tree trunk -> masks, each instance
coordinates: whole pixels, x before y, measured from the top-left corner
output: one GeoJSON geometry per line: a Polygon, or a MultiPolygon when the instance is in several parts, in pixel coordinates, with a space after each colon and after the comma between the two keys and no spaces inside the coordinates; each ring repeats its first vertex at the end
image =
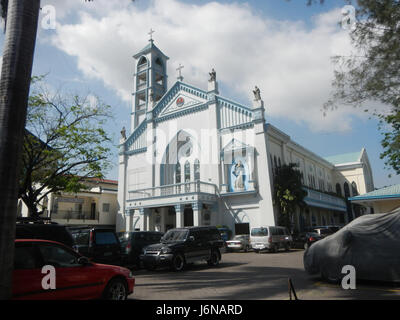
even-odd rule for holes
{"type": "Polygon", "coordinates": [[[22,148],[23,135],[26,117],[27,105],[38,21],[40,0],[9,0],[7,21],[0,86],[0,219],[0,299],[10,299],[12,292],[12,282],[14,251],[15,228],[17,208],[18,180],[18,166],[22,148]]]}

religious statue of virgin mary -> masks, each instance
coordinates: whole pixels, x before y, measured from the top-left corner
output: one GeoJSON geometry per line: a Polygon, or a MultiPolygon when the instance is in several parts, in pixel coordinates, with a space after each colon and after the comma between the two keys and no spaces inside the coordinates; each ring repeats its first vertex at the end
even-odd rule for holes
{"type": "Polygon", "coordinates": [[[244,180],[245,170],[243,165],[241,161],[239,160],[234,167],[233,174],[236,178],[234,184],[234,189],[237,190],[243,190],[244,188],[244,180]]]}

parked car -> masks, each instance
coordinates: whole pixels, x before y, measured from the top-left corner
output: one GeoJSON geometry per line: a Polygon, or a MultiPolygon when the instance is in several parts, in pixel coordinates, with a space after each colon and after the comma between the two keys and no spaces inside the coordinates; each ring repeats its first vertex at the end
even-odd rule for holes
{"type": "Polygon", "coordinates": [[[264,226],[266,227],[251,228],[250,239],[251,245],[255,252],[259,253],[263,250],[267,250],[270,252],[276,252],[283,247],[287,251],[289,251],[291,246],[292,238],[287,228],[278,226],[264,226]]]}
{"type": "Polygon", "coordinates": [[[62,225],[41,220],[31,220],[26,219],[22,220],[18,220],[16,226],[16,239],[37,239],[50,240],[60,242],[67,246],[77,250],[74,241],[73,237],[69,231],[67,226],[62,225]]]}
{"type": "Polygon", "coordinates": [[[122,263],[123,265],[140,267],[140,255],[143,248],[147,246],[152,244],[159,243],[163,234],[162,232],[148,231],[136,231],[134,232],[121,232],[117,233],[121,246],[122,263]]]}
{"type": "Polygon", "coordinates": [[[345,276],[342,272],[344,266],[352,266],[355,270],[356,279],[379,281],[400,282],[400,208],[392,212],[381,214],[369,214],[361,216],[351,222],[335,233],[313,244],[304,254],[304,268],[310,274],[320,275],[323,279],[334,282],[339,281],[345,276]]]}
{"type": "Polygon", "coordinates": [[[180,271],[184,269],[186,264],[205,260],[211,266],[217,266],[221,258],[220,248],[223,247],[223,241],[216,227],[185,227],[168,230],[161,239],[161,243],[151,245],[144,248],[143,253],[141,257],[145,268],[151,270],[160,266],[169,266],[175,271],[180,271]]]}
{"type": "Polygon", "coordinates": [[[117,235],[113,229],[97,227],[99,228],[85,227],[68,228],[69,229],[74,239],[76,248],[77,248],[78,252],[87,257],[93,262],[118,265],[121,265],[121,249],[119,240],[117,235]]]}
{"type": "Polygon", "coordinates": [[[91,263],[88,259],[61,243],[45,240],[36,240],[20,239],[15,241],[14,268],[13,272],[12,295],[13,299],[63,299],[67,300],[90,299],[96,299],[101,298],[113,300],[125,300],[129,294],[133,293],[135,280],[132,274],[128,269],[114,266],[91,263]],[[42,268],[48,265],[55,267],[55,289],[44,288],[42,282],[47,273],[42,273],[42,268]]]}
{"type": "Polygon", "coordinates": [[[321,237],[325,237],[330,235],[333,234],[341,228],[337,226],[316,226],[309,229],[310,232],[318,233],[321,237]]]}
{"type": "Polygon", "coordinates": [[[219,228],[217,228],[221,236],[221,238],[225,243],[226,245],[226,241],[230,240],[229,239],[229,230],[227,228],[221,227],[219,228]]]}
{"type": "Polygon", "coordinates": [[[235,235],[233,239],[231,240],[226,241],[226,248],[228,252],[231,251],[238,251],[242,250],[246,252],[251,248],[250,245],[250,236],[248,235],[235,235]]]}
{"type": "Polygon", "coordinates": [[[320,234],[313,232],[302,232],[304,233],[297,234],[292,236],[292,248],[301,248],[307,249],[314,243],[319,240],[323,239],[323,238],[320,234]]]}

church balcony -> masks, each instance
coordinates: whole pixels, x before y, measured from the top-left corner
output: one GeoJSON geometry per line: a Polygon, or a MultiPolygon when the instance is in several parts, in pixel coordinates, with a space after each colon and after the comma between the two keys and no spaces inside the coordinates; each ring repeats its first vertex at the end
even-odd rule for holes
{"type": "Polygon", "coordinates": [[[217,200],[217,189],[216,185],[205,182],[198,181],[194,182],[189,182],[162,186],[137,190],[128,191],[128,208],[132,209],[134,208],[163,206],[172,205],[180,203],[199,201],[206,202],[213,202],[217,200]]]}
{"type": "Polygon", "coordinates": [[[333,210],[338,211],[346,212],[347,209],[345,200],[339,197],[328,194],[307,188],[306,186],[302,188],[307,192],[307,196],[304,199],[307,205],[314,207],[329,209],[333,210]]]}

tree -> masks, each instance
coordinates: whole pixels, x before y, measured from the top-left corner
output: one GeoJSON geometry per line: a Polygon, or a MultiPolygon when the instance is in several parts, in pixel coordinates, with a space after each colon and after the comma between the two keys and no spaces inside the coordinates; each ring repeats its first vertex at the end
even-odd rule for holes
{"type": "MultiPolygon", "coordinates": [[[[388,106],[389,110],[376,109],[372,110],[365,108],[366,112],[371,111],[379,120],[379,129],[383,135],[382,145],[383,151],[380,155],[380,159],[385,159],[385,166],[393,168],[396,174],[400,174],[400,22],[400,2],[396,0],[357,0],[357,6],[353,30],[349,34],[355,51],[349,56],[338,56],[332,57],[336,67],[333,84],[334,90],[332,96],[324,106],[324,110],[332,110],[341,105],[348,105],[356,107],[360,107],[369,102],[388,106]]],[[[350,4],[351,0],[345,2],[350,4]]]]}
{"type": "Polygon", "coordinates": [[[40,211],[42,201],[48,194],[63,191],[76,193],[85,188],[83,181],[89,177],[104,178],[104,175],[111,166],[109,159],[111,146],[111,139],[103,129],[104,123],[112,118],[110,111],[110,106],[104,104],[93,96],[70,95],[65,93],[59,93],[52,94],[43,83],[42,78],[35,77],[29,98],[27,120],[23,146],[21,172],[19,182],[19,196],[27,206],[31,217],[38,218],[45,208],[40,211]]]}
{"type": "Polygon", "coordinates": [[[305,205],[303,200],[307,193],[303,188],[301,177],[301,172],[297,169],[297,164],[291,163],[287,165],[285,164],[276,168],[274,178],[274,199],[275,205],[277,205],[279,209],[279,215],[278,224],[281,225],[286,226],[291,233],[292,231],[293,214],[295,213],[297,207],[301,207],[305,205]]]}
{"type": "Polygon", "coordinates": [[[40,0],[11,0],[7,3],[1,0],[2,16],[7,16],[5,40],[0,85],[0,206],[0,299],[7,299],[11,297],[11,286],[13,267],[15,227],[17,204],[18,182],[18,167],[19,157],[22,147],[22,140],[26,116],[27,104],[37,29],[40,0]]]}

